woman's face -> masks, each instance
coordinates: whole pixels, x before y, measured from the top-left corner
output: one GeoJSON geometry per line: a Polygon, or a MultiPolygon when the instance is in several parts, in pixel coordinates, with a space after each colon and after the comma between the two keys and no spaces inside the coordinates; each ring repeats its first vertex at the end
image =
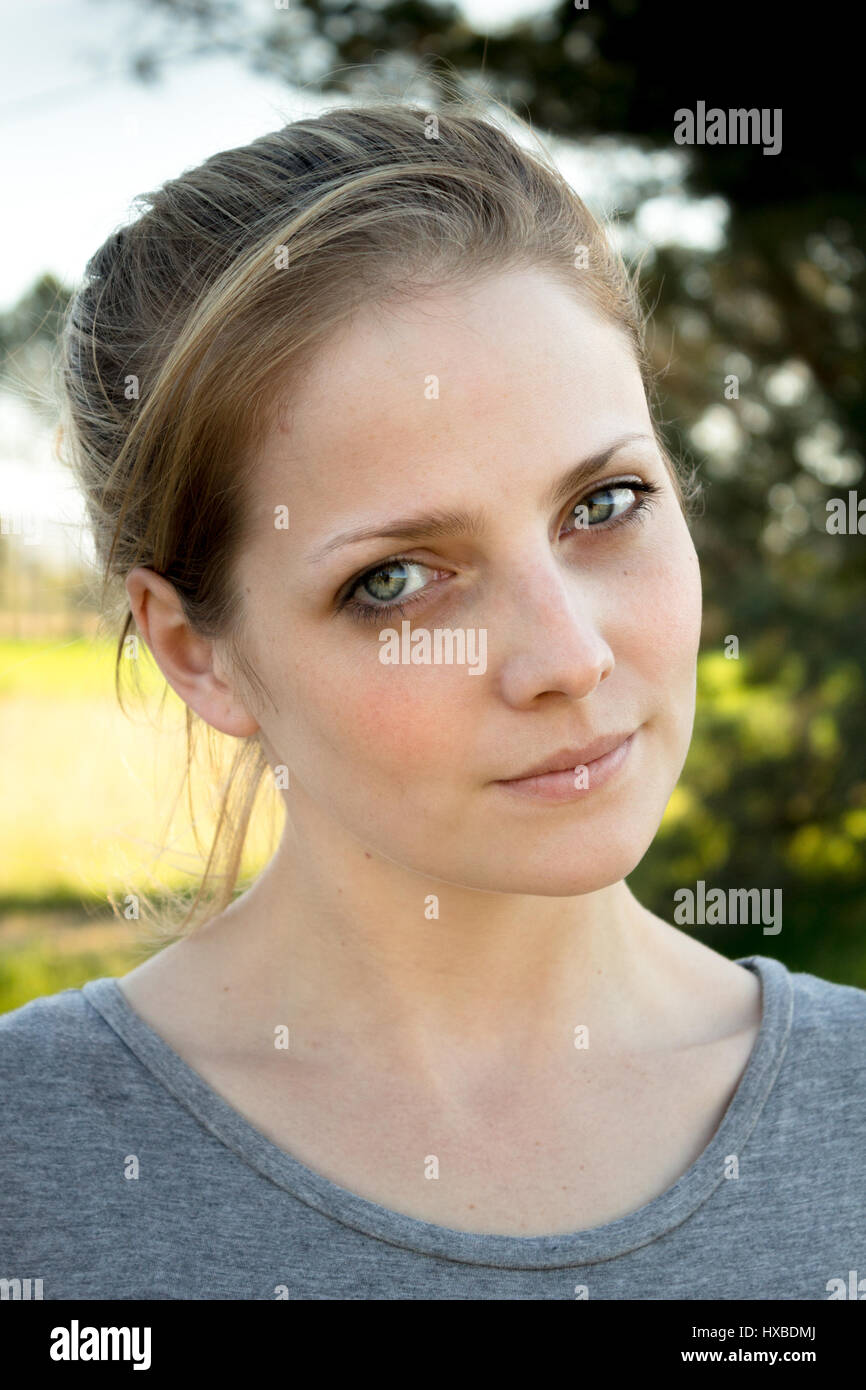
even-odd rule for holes
{"type": "Polygon", "coordinates": [[[697,556],[654,437],[641,377],[625,338],[538,270],[511,273],[458,293],[441,292],[395,310],[365,309],[318,357],[295,406],[271,431],[253,474],[254,531],[238,566],[248,615],[245,649],[276,703],[255,709],[272,762],[289,768],[288,811],[301,843],[338,841],[430,878],[483,890],[550,895],[581,895],[617,882],[636,866],[651,843],[686,758],[693,724],[702,594],[697,556]],[[621,732],[634,734],[622,764],[604,782],[591,764],[574,756],[560,800],[501,785],[560,753],[621,732]],[[607,453],[579,480],[568,477],[582,461],[607,453]],[[387,663],[380,632],[396,631],[387,663]],[[418,628],[429,632],[429,649],[418,648],[418,628]],[[289,528],[273,519],[288,506],[289,528]],[[629,491],[630,481],[657,489],[629,491]]]}

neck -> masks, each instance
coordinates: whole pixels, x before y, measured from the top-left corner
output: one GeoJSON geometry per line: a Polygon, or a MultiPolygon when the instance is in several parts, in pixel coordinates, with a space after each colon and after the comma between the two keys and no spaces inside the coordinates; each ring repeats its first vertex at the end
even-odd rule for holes
{"type": "Polygon", "coordinates": [[[182,946],[225,999],[237,1019],[251,1017],[257,1047],[263,1017],[287,1024],[315,1050],[316,1062],[337,1064],[362,1056],[372,1065],[396,1066],[430,1084],[470,1062],[477,1076],[520,1060],[521,1068],[575,1046],[575,1028],[582,1026],[613,1050],[642,1048],[662,1016],[679,941],[690,942],[639,905],[624,880],[578,897],[545,897],[481,891],[419,876],[339,836],[301,842],[288,828],[274,857],[247,893],[182,946]]]}

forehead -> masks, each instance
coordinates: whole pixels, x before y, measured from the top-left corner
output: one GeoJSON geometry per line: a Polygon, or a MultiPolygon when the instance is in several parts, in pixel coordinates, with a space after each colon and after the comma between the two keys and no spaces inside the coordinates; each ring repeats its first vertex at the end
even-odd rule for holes
{"type": "Polygon", "coordinates": [[[544,482],[556,469],[604,447],[616,435],[648,427],[649,415],[639,370],[626,336],[540,270],[504,274],[460,289],[434,291],[415,299],[365,307],[321,349],[264,444],[252,482],[264,506],[277,492],[303,515],[327,496],[330,515],[363,503],[364,508],[433,493],[437,496],[492,465],[504,485],[512,468],[526,476],[528,467],[544,482]]]}

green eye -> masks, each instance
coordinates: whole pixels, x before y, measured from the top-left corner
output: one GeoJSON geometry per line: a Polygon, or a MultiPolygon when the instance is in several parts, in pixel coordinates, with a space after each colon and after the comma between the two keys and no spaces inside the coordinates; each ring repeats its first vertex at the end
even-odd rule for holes
{"type": "Polygon", "coordinates": [[[659,489],[654,484],[632,481],[627,483],[612,484],[592,492],[572,509],[574,520],[573,531],[595,530],[611,521],[615,523],[620,517],[625,520],[642,512],[649,504],[648,495],[656,493],[659,489]],[[637,496],[630,506],[626,504],[637,496]],[[600,508],[602,515],[596,516],[600,508]]]}

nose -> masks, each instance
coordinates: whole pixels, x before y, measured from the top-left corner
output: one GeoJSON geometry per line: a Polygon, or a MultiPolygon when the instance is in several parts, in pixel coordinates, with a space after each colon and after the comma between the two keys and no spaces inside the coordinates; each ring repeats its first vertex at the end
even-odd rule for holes
{"type": "Polygon", "coordinates": [[[599,589],[585,575],[565,568],[550,551],[512,568],[508,605],[499,612],[499,636],[491,630],[488,640],[488,665],[499,682],[501,696],[515,708],[528,708],[542,694],[559,693],[578,700],[590,695],[615,667],[614,654],[599,627],[599,589]]]}

